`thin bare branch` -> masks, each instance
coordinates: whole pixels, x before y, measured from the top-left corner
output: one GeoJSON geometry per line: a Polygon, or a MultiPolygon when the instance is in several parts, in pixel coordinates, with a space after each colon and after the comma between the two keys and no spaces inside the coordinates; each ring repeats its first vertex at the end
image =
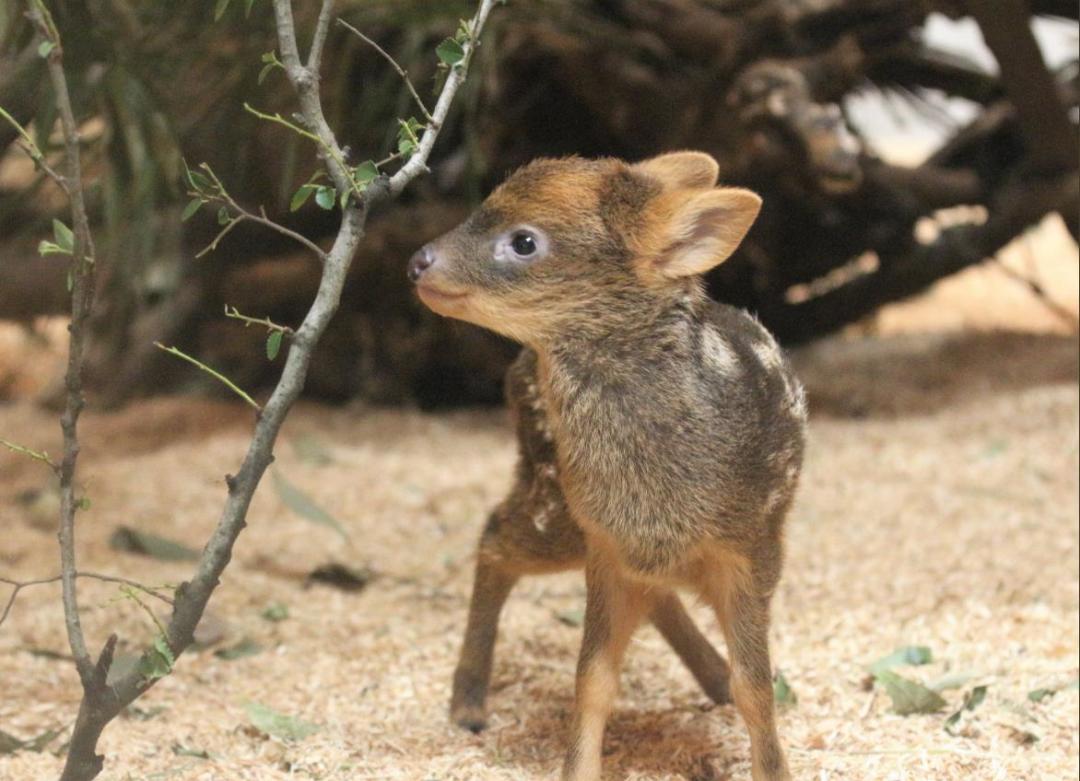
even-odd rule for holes
{"type": "Polygon", "coordinates": [[[188,194],[212,202],[221,203],[236,213],[236,218],[225,227],[206,248],[197,254],[196,259],[216,248],[221,239],[238,223],[245,220],[262,225],[301,244],[313,252],[324,263],[326,259],[326,252],[314,242],[301,234],[286,227],[270,219],[266,214],[264,208],[260,207],[259,214],[255,214],[241,207],[229,193],[210,166],[204,163],[200,166],[211,179],[217,191],[212,193],[193,190],[188,194]]]}
{"type": "Polygon", "coordinates": [[[32,0],[28,14],[43,41],[52,44],[47,56],[47,69],[60,116],[65,145],[66,191],[69,198],[74,232],[74,246],[72,266],[72,313],[69,329],[68,363],[65,377],[66,397],[61,422],[64,446],[59,473],[61,501],[61,511],[58,536],[60,545],[63,600],[68,639],[79,675],[85,690],[93,685],[94,665],[87,649],[79,615],[76,585],[75,516],[79,503],[75,496],[76,465],[80,447],[77,432],[78,419],[84,404],[82,389],[83,352],[89,314],[94,294],[96,256],[84,199],[80,159],[80,139],[62,63],[63,50],[57,30],[47,9],[40,0],[32,0]]]}
{"type": "MultiPolygon", "coordinates": [[[[203,549],[193,577],[176,589],[173,613],[165,630],[165,640],[178,658],[192,643],[195,629],[229,561],[238,536],[245,527],[247,511],[261,479],[273,459],[273,449],[286,416],[301,393],[315,347],[337,309],[352,258],[362,238],[370,203],[391,194],[383,177],[344,205],[339,229],[323,265],[318,291],[310,308],[293,335],[279,381],[257,418],[249,447],[237,473],[226,478],[228,491],[219,521],[203,549]]],[[[87,678],[61,781],[88,781],[100,774],[104,760],[95,750],[103,728],[126,706],[154,685],[157,678],[146,678],[135,669],[105,684],[116,641],[115,635],[109,639],[87,678]]],[[[298,96],[303,125],[317,137],[319,152],[339,193],[358,190],[340,145],[326,122],[319,95],[317,66],[325,39],[325,25],[318,24],[308,66],[300,61],[290,0],[273,0],[279,47],[287,74],[298,96]]],[[[464,77],[468,60],[495,0],[483,0],[472,22],[464,64],[451,70],[434,113],[436,121],[426,129],[418,153],[409,163],[411,170],[396,175],[395,194],[422,171],[450,102],[464,77]]],[[[331,0],[324,0],[320,17],[330,14],[331,0]]]]}
{"type": "Polygon", "coordinates": [[[226,386],[258,412],[263,409],[248,393],[232,382],[229,378],[175,347],[167,347],[159,342],[154,342],[155,346],[167,353],[176,356],[198,368],[213,377],[226,386]]]}
{"type": "MultiPolygon", "coordinates": [[[[155,587],[147,586],[136,581],[121,577],[89,572],[80,571],[75,573],[76,578],[82,578],[120,584],[136,589],[156,598],[170,605],[174,604],[172,599],[158,592],[155,587]]],[[[43,585],[56,583],[62,580],[62,574],[46,578],[21,581],[0,576],[0,583],[14,587],[0,616],[0,627],[5,622],[20,591],[24,588],[37,585],[43,585]]]]}
{"type": "Polygon", "coordinates": [[[464,81],[474,52],[479,44],[479,37],[496,0],[481,0],[478,10],[469,24],[469,39],[463,44],[464,56],[460,63],[451,67],[438,99],[431,118],[420,140],[417,150],[401,168],[391,177],[387,192],[390,197],[395,197],[416,177],[427,171],[427,161],[459,88],[464,81]]]}
{"type": "MultiPolygon", "coordinates": [[[[287,335],[295,333],[292,328],[275,323],[268,318],[270,317],[258,318],[250,317],[239,312],[237,308],[228,306],[226,303],[224,312],[226,317],[244,322],[245,326],[250,325],[257,325],[262,326],[271,331],[277,331],[287,335]]],[[[0,443],[4,443],[1,439],[0,443]]]]}
{"type": "Polygon", "coordinates": [[[373,48],[385,59],[389,62],[405,83],[410,93],[427,121],[431,122],[433,117],[411,81],[406,70],[387,52],[376,42],[343,19],[338,18],[337,22],[357,36],[363,41],[373,48]]]}
{"type": "Polygon", "coordinates": [[[316,75],[320,72],[322,55],[326,40],[333,10],[334,0],[323,0],[317,21],[308,58],[307,69],[316,75]]]}

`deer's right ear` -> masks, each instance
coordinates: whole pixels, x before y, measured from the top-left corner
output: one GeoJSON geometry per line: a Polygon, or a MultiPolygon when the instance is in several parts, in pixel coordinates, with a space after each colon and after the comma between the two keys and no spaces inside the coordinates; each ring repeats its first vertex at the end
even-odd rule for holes
{"type": "Polygon", "coordinates": [[[712,188],[716,185],[719,174],[719,165],[711,156],[702,152],[683,151],[663,154],[632,165],[634,170],[660,181],[667,190],[712,188]]]}
{"type": "Polygon", "coordinates": [[[659,240],[651,253],[651,271],[669,279],[702,274],[726,260],[737,249],[758,215],[762,204],[761,198],[751,191],[740,188],[719,188],[703,192],[674,194],[668,197],[677,202],[655,238],[659,240]]]}

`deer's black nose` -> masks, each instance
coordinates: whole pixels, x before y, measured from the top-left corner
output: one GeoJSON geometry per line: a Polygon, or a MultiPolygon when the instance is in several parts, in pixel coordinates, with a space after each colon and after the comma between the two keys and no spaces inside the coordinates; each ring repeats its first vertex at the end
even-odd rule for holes
{"type": "Polygon", "coordinates": [[[414,283],[418,281],[423,274],[435,261],[435,257],[430,245],[425,245],[412,256],[408,264],[407,269],[408,278],[414,283]]]}

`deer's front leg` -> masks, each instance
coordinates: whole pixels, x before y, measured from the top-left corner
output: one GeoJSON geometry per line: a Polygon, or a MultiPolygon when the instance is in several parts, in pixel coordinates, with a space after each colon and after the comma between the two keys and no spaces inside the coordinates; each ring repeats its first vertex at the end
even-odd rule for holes
{"type": "Polygon", "coordinates": [[[575,709],[563,774],[564,781],[599,781],[601,773],[601,752],[604,729],[618,690],[619,673],[623,656],[632,634],[651,607],[643,587],[623,577],[616,561],[590,549],[587,555],[586,572],[587,602],[582,644],[577,668],[575,709]]]}

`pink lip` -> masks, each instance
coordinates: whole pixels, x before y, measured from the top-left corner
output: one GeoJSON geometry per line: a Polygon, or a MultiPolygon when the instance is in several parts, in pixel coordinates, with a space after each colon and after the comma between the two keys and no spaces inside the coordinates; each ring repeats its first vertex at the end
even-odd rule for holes
{"type": "Polygon", "coordinates": [[[426,301],[444,302],[457,301],[467,297],[469,293],[463,292],[458,293],[438,289],[429,285],[422,284],[417,286],[418,295],[426,301]]]}

